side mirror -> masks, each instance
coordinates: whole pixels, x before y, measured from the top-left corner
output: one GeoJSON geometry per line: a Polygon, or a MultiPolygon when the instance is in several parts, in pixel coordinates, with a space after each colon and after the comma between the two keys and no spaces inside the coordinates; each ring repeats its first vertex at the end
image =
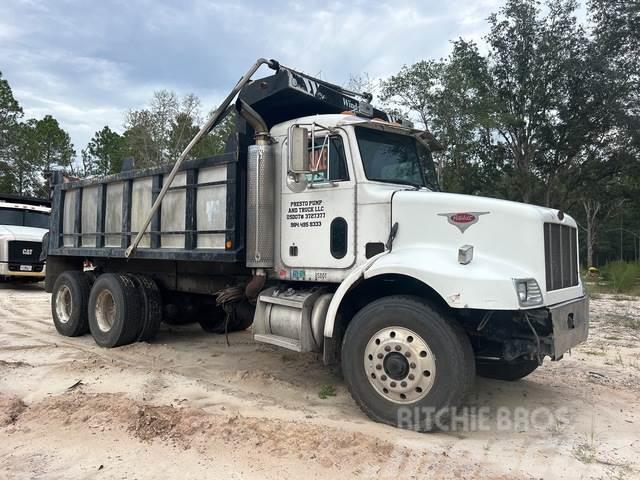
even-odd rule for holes
{"type": "Polygon", "coordinates": [[[288,145],[289,163],[289,171],[293,173],[306,173],[310,172],[310,166],[308,144],[308,129],[300,127],[292,127],[289,131],[288,145]]]}

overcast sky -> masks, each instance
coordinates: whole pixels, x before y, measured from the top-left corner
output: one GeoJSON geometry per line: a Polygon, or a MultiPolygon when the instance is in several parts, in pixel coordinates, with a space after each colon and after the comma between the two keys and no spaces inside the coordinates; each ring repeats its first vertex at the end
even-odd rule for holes
{"type": "Polygon", "coordinates": [[[9,82],[28,119],[52,114],[70,134],[78,154],[94,134],[106,124],[121,133],[123,116],[126,109],[144,106],[156,89],[171,89],[181,94],[194,93],[202,99],[204,110],[208,111],[225,96],[239,78],[258,57],[274,58],[284,64],[344,86],[351,76],[365,72],[376,78],[385,77],[420,59],[445,57],[450,49],[450,41],[458,37],[480,40],[487,30],[486,17],[502,3],[498,0],[418,1],[282,1],[128,0],[77,1],[51,0],[2,0],[0,4],[0,70],[9,82]]]}

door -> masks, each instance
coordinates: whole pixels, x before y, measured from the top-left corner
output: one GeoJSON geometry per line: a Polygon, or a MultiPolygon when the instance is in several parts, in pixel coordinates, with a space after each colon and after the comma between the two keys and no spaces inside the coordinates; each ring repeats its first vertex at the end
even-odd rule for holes
{"type": "Polygon", "coordinates": [[[316,134],[309,143],[311,173],[306,174],[306,187],[297,193],[289,188],[285,179],[282,186],[281,255],[285,267],[308,268],[347,268],[355,262],[355,184],[348,144],[348,139],[343,131],[330,134],[316,134]]]}

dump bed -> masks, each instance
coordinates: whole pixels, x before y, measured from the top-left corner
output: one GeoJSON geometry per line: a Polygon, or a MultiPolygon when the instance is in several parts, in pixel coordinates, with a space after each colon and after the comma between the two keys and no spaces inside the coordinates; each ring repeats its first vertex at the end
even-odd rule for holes
{"type": "MultiPolygon", "coordinates": [[[[245,262],[246,187],[247,147],[254,133],[247,121],[239,115],[236,124],[236,134],[225,154],[180,164],[179,171],[137,248],[133,250],[132,258],[200,261],[245,262]]],[[[170,173],[172,165],[155,169],[125,172],[107,177],[67,182],[61,172],[54,172],[52,179],[52,210],[47,255],[54,256],[125,258],[125,252],[144,224],[170,173]]],[[[245,86],[235,88],[198,135],[214,127],[236,92],[241,101],[252,107],[269,129],[277,123],[309,115],[335,113],[360,108],[359,98],[369,98],[279,65],[276,61],[270,61],[275,74],[249,83],[247,76],[245,86]]],[[[387,113],[371,108],[371,116],[388,120],[387,113]]]]}
{"type": "MultiPolygon", "coordinates": [[[[244,262],[244,191],[246,151],[237,137],[233,150],[221,155],[185,162],[178,173],[133,257],[138,258],[201,261],[244,262]]],[[[68,182],[59,171],[52,177],[52,209],[48,247],[48,255],[91,257],[124,257],[125,249],[139,230],[171,169],[171,165],[150,169],[124,172],[106,177],[68,182]]]]}

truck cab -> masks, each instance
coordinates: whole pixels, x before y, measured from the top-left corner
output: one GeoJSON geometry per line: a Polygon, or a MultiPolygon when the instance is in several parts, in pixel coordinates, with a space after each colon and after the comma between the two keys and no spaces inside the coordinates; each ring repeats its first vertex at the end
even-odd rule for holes
{"type": "MultiPolygon", "coordinates": [[[[459,317],[460,323],[473,327],[477,358],[513,361],[533,349],[520,339],[510,342],[501,337],[502,330],[521,324],[525,337],[533,332],[528,323],[549,307],[559,310],[556,323],[546,327],[555,334],[538,340],[541,357],[561,358],[568,346],[586,338],[587,324],[570,320],[586,317],[587,303],[584,288],[578,273],[577,225],[571,217],[558,210],[489,198],[438,192],[437,180],[430,150],[438,145],[431,139],[424,141],[424,133],[409,126],[349,113],[306,117],[276,125],[271,129],[276,167],[274,267],[269,273],[273,280],[292,281],[303,291],[306,284],[339,284],[327,312],[323,332],[324,339],[333,339],[343,298],[378,291],[419,291],[459,317]],[[298,166],[291,156],[297,154],[306,157],[298,166]],[[489,319],[501,317],[499,328],[494,328],[489,319]],[[299,148],[291,145],[294,140],[307,145],[299,148]]],[[[301,342],[288,343],[277,335],[270,337],[261,333],[260,339],[295,349],[301,348],[301,342]]]]}
{"type": "Polygon", "coordinates": [[[39,281],[43,280],[45,276],[45,269],[44,262],[40,259],[43,237],[48,232],[50,208],[46,206],[44,201],[5,195],[0,198],[0,280],[39,281]]]}

